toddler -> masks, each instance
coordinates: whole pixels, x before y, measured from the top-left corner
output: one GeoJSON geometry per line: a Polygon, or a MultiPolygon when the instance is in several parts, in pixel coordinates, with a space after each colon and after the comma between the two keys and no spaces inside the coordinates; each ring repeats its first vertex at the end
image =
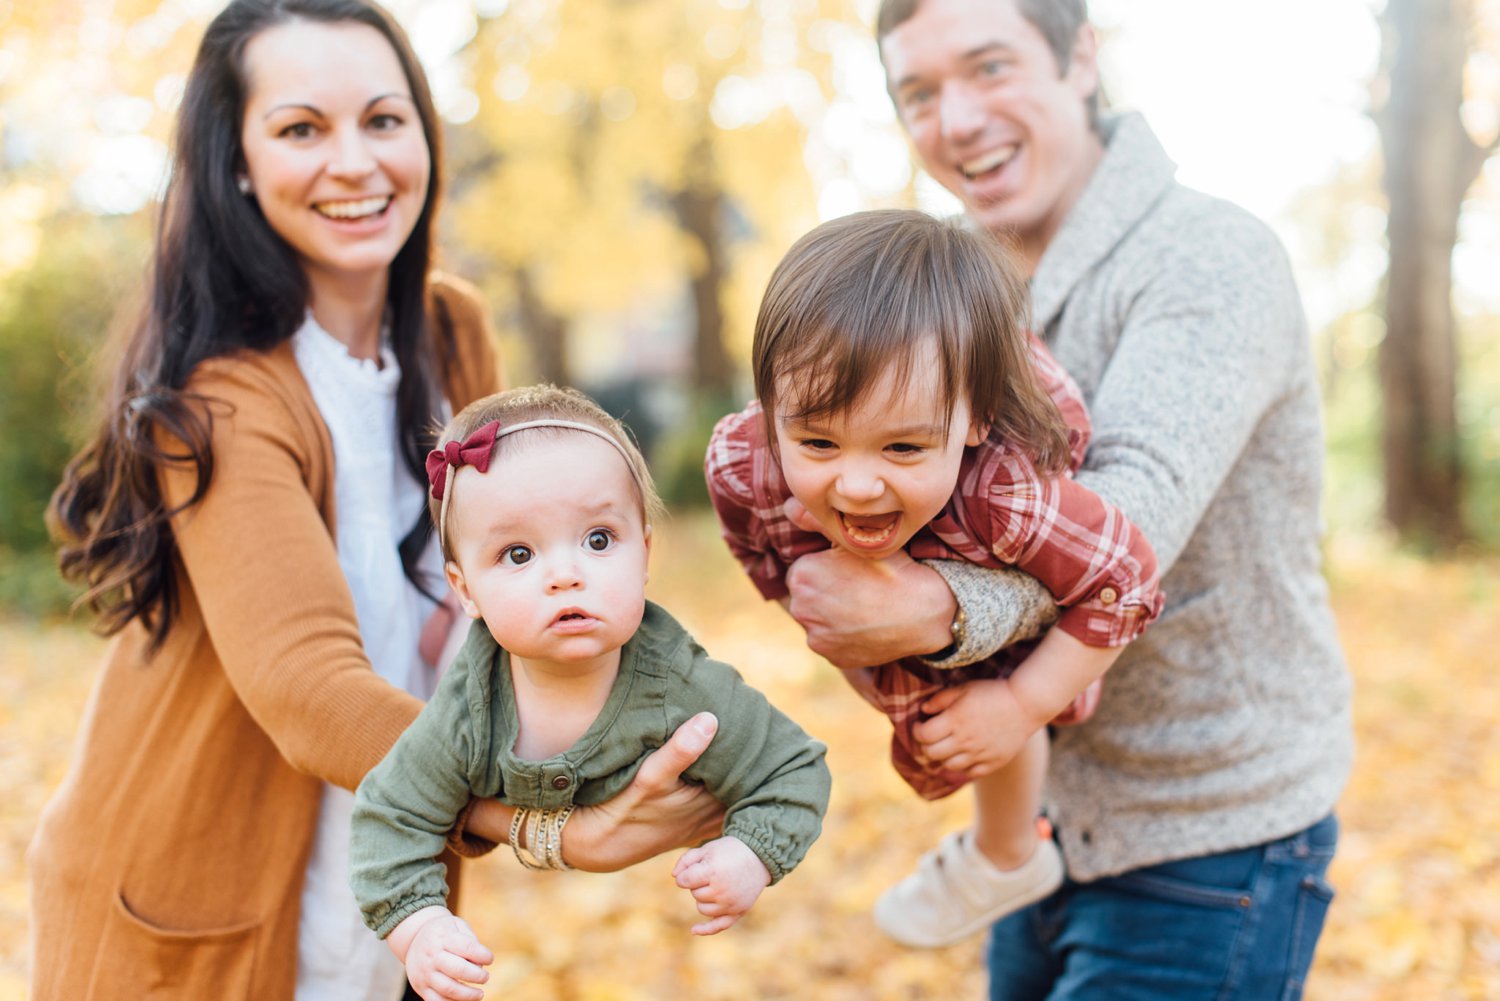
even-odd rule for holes
{"type": "Polygon", "coordinates": [[[787,570],[798,557],[834,545],[871,560],[956,559],[987,567],[1016,566],[1043,581],[1065,612],[1040,642],[1010,648],[979,664],[945,670],[935,663],[947,654],[844,673],[858,691],[893,720],[892,763],[920,795],[935,800],[972,781],[977,809],[972,829],[948,837],[876,905],[875,920],[884,933],[909,946],[950,945],[1057,888],[1064,874],[1060,853],[1035,830],[1047,758],[1046,724],[1081,721],[1094,710],[1100,675],[1161,610],[1154,553],[1121,512],[1072,480],[1087,446],[1088,416],[1077,389],[1041,343],[1025,331],[1027,290],[992,237],[914,211],[890,210],[854,214],[819,226],[794,245],[772,274],[757,320],[752,350],[756,401],[717,424],[705,465],[710,492],[728,544],[765,598],[787,601],[787,570]]]}
{"type": "Polygon", "coordinates": [[[617,422],[579,392],[541,386],[507,391],[470,404],[451,421],[427,461],[432,509],[450,586],[474,624],[459,656],[420,715],[358,788],[352,834],[352,884],[367,923],[404,962],[413,986],[445,998],[476,998],[492,955],[447,908],[443,868],[436,860],[453,825],[472,797],[496,797],[518,808],[509,838],[518,860],[530,868],[563,869],[562,832],[573,806],[605,802],[627,786],[645,755],[665,742],[680,723],[707,709],[720,720],[716,738],[685,776],[701,782],[728,808],[722,837],[685,853],[673,871],[678,885],[691,892],[705,920],[691,930],[704,935],[725,930],[750,908],[764,888],[792,870],[818,835],[830,788],[823,747],[743,681],[732,668],[712,660],[667,612],[644,599],[652,515],[660,508],[643,457],[617,422]]]}

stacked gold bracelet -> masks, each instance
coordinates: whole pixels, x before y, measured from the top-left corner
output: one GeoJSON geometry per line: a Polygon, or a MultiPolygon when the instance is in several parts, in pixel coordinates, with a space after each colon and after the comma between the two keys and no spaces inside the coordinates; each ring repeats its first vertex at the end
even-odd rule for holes
{"type": "Polygon", "coordinates": [[[563,860],[561,850],[562,830],[574,809],[571,805],[560,809],[548,809],[518,808],[511,824],[509,840],[517,859],[524,867],[535,870],[567,871],[573,868],[563,860]]]}

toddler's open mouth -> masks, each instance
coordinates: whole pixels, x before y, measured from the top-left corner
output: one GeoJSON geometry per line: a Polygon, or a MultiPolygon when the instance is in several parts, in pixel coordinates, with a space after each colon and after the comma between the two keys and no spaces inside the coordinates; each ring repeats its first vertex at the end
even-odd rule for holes
{"type": "Polygon", "coordinates": [[[897,511],[876,515],[853,515],[838,511],[839,521],[846,540],[856,548],[878,549],[890,544],[901,522],[901,513],[897,511]]]}

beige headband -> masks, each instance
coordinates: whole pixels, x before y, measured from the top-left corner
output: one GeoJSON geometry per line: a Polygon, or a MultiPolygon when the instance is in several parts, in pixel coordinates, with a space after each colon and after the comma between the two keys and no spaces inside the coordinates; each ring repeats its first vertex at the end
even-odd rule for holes
{"type": "Polygon", "coordinates": [[[452,482],[458,467],[470,464],[481,473],[487,471],[494,448],[499,439],[520,431],[536,428],[560,428],[588,433],[608,442],[623,458],[644,498],[645,488],[635,464],[626,449],[613,435],[593,425],[558,419],[539,419],[503,427],[498,420],[483,425],[462,442],[449,442],[428,454],[427,471],[433,495],[440,499],[438,529],[440,547],[446,544],[446,519],[452,494],[452,482]]]}

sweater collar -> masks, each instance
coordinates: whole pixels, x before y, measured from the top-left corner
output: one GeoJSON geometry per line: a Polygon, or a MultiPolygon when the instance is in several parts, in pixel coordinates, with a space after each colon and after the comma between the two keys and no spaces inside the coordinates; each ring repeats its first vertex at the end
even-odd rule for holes
{"type": "Polygon", "coordinates": [[[1082,194],[1042,256],[1031,282],[1033,321],[1035,330],[1044,331],[1052,323],[1079,281],[1102,260],[1107,257],[1172,184],[1176,168],[1140,113],[1101,116],[1100,127],[1106,151],[1082,194]]]}

